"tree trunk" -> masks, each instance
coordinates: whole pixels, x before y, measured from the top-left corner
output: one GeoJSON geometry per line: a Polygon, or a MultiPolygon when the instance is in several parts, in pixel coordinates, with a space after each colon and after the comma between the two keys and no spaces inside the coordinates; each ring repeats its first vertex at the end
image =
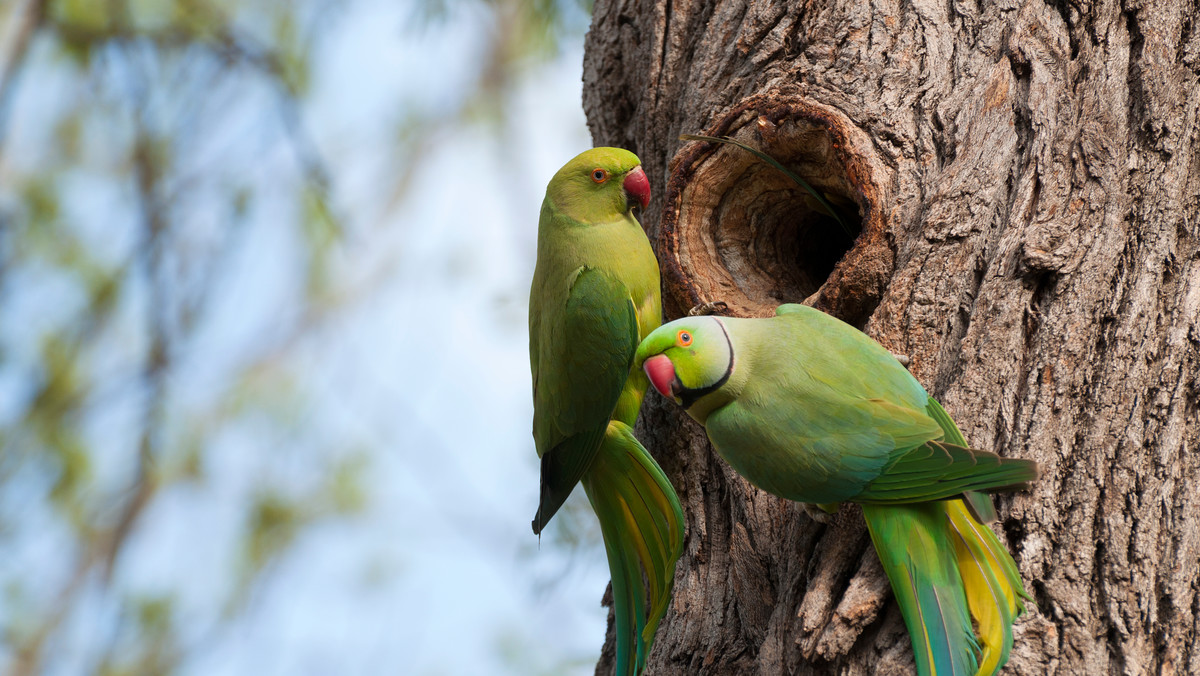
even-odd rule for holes
{"type": "MultiPolygon", "coordinates": [[[[998,497],[998,533],[1011,549],[1033,600],[1017,626],[1007,674],[1200,674],[1200,248],[1200,160],[1197,113],[1200,103],[1200,11],[1190,0],[820,2],[598,0],[586,44],[584,104],[596,145],[622,146],[638,152],[657,193],[643,220],[663,266],[666,320],[704,303],[724,303],[730,315],[768,315],[777,303],[808,301],[862,328],[893,352],[910,356],[912,373],[946,406],[974,446],[1041,462],[1042,476],[1030,492],[998,497]],[[679,133],[730,134],[779,158],[831,197],[851,236],[787,179],[738,149],[677,140],[679,133]]],[[[651,392],[637,430],[678,488],[689,521],[686,550],[677,568],[674,599],[649,658],[648,674],[888,674],[914,671],[908,637],[856,507],[846,505],[828,525],[811,520],[800,506],[752,488],[712,452],[701,427],[651,392]]],[[[596,673],[611,671],[612,631],[596,673]]]]}

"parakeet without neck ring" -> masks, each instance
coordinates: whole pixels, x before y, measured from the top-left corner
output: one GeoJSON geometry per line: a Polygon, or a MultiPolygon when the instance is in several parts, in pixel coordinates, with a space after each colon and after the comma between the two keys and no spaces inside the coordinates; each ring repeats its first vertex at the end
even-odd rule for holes
{"type": "Polygon", "coordinates": [[[597,148],[582,153],[560,169],[549,182],[539,221],[537,256],[529,304],[529,334],[534,406],[533,434],[541,465],[541,491],[532,530],[539,534],[577,484],[581,482],[600,523],[610,568],[616,623],[616,672],[620,676],[641,672],[670,596],[675,566],[683,545],[683,517],[678,498],[661,468],[631,433],[649,381],[632,363],[638,342],[661,323],[659,272],[651,247],[633,212],[650,202],[650,183],[635,154],[617,148],[597,148]]]}

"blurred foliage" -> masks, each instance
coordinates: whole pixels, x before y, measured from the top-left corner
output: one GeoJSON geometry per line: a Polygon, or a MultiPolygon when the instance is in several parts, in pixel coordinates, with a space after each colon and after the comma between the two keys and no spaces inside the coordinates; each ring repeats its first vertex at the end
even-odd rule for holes
{"type": "MultiPolygon", "coordinates": [[[[11,676],[67,672],[126,676],[173,673],[248,610],[247,602],[311,527],[359,513],[370,499],[363,486],[367,455],[333,441],[305,440],[307,391],[296,376],[299,349],[341,308],[365,293],[340,283],[338,258],[359,217],[337,198],[339,183],[305,120],[321,38],[353,2],[328,0],[14,0],[0,11],[0,206],[0,552],[0,672],[11,676]],[[240,515],[240,545],[227,563],[231,583],[211,617],[183,616],[179,587],[150,588],[136,581],[138,536],[167,501],[215,482],[216,450],[233,438],[258,444],[245,464],[247,486],[231,491],[240,515]],[[265,229],[291,249],[249,252],[296,282],[294,291],[274,301],[289,308],[278,316],[230,319],[248,252],[265,229]],[[249,323],[255,330],[227,345],[212,338],[233,323],[249,323]],[[111,631],[73,633],[72,623],[89,623],[94,615],[115,623],[111,631]],[[318,481],[295,482],[279,467],[302,463],[318,481]],[[263,225],[264,215],[289,214],[283,225],[263,225]],[[48,546],[55,552],[53,565],[37,567],[48,546]]],[[[564,35],[581,33],[579,5],[570,0],[415,2],[408,33],[476,11],[495,17],[479,72],[452,110],[409,104],[396,111],[390,184],[379,187],[393,210],[407,198],[413,167],[442,140],[465,125],[494,125],[507,114],[511,86],[524,70],[554,55],[564,35]]]]}

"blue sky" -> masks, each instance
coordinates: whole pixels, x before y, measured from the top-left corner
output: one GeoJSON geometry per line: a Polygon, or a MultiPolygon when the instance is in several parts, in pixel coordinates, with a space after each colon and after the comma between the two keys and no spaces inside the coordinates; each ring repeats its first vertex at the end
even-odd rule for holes
{"type": "MultiPolygon", "coordinates": [[[[362,1],[332,23],[315,54],[314,87],[303,103],[304,124],[334,176],[334,206],[350,226],[332,258],[336,287],[353,290],[353,300],[335,308],[282,355],[273,383],[287,383],[289,430],[277,429],[270,418],[251,419],[221,430],[206,451],[206,477],[159,494],[123,554],[114,584],[126,593],[178,595],[175,619],[189,651],[184,674],[591,674],[603,640],[606,612],[599,603],[608,577],[597,528],[583,505],[557,519],[578,529],[579,545],[553,527],[539,543],[529,528],[537,497],[537,462],[530,435],[531,410],[525,316],[544,183],[563,162],[591,145],[580,104],[582,35],[570,37],[554,60],[526,71],[512,97],[513,111],[501,127],[470,126],[440,134],[420,163],[407,197],[397,205],[384,188],[394,164],[387,141],[400,107],[451,105],[470,86],[489,17],[483,9],[459,9],[448,22],[418,33],[404,28],[412,8],[362,1]],[[245,499],[265,480],[301,493],[325,480],[331,453],[360,468],[367,502],[360,514],[315,522],[279,562],[236,622],[221,624],[219,600],[231,589],[245,499]]],[[[220,129],[195,146],[195,167],[243,171],[260,194],[249,212],[246,240],[222,277],[215,313],[190,344],[170,389],[178,417],[219,405],[227,380],[258,344],[297,320],[295,204],[291,197],[300,179],[285,145],[254,116],[263,103],[252,98],[222,104],[246,108],[246,127],[220,129]]],[[[63,204],[78,233],[103,258],[117,260],[132,247],[128,196],[104,180],[105,149],[101,142],[92,165],[71,170],[63,204]]],[[[0,512],[23,525],[7,540],[13,552],[0,567],[0,582],[36,570],[45,577],[32,592],[47,598],[66,577],[70,535],[48,509],[22,504],[19,491],[0,500],[0,512]]],[[[52,647],[47,674],[84,674],[117,631],[119,603],[98,587],[74,608],[52,647]]],[[[33,171],[54,110],[68,105],[70,83],[51,59],[36,66],[44,77],[14,112],[8,169],[33,171]]],[[[136,392],[85,424],[94,445],[96,483],[119,485],[132,469],[133,425],[144,402],[136,392]]],[[[0,314],[12,322],[55,322],[54,311],[70,315],[72,288],[36,275],[13,283],[0,314]]],[[[35,332],[5,334],[5,348],[18,359],[0,366],[0,397],[20,398],[23,359],[33,360],[35,332]]],[[[100,338],[92,368],[117,372],[145,349],[135,335],[118,332],[100,338]]],[[[201,209],[192,230],[200,248],[222,221],[201,209]]],[[[145,298],[128,298],[129,324],[137,324],[145,298]]],[[[28,498],[46,491],[33,472],[24,485],[28,498]]],[[[0,646],[0,669],[13,657],[0,646]]]]}

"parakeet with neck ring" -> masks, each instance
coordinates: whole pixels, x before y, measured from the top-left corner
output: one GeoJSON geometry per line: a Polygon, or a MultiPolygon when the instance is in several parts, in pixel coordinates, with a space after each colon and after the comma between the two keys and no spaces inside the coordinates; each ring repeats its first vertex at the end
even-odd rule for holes
{"type": "Polygon", "coordinates": [[[887,350],[861,332],[831,316],[803,305],[782,305],[771,318],[689,317],[660,326],[639,345],[636,360],[658,392],[682,406],[705,430],[717,453],[753,484],[775,495],[832,509],[843,500],[860,504],[873,542],[898,601],[910,635],[919,675],[996,674],[1006,661],[1012,644],[1012,622],[1024,609],[1025,592],[1016,565],[986,522],[995,518],[990,497],[980,491],[1019,490],[1038,477],[1037,463],[970,448],[945,410],[887,350]]]}

